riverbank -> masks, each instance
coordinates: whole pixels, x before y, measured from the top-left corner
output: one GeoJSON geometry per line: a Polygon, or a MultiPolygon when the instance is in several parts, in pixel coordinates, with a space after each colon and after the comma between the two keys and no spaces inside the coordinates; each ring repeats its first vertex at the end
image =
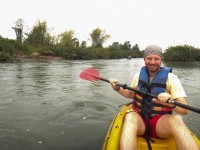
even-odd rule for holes
{"type": "Polygon", "coordinates": [[[45,54],[39,54],[41,53],[34,52],[29,55],[28,54],[24,54],[22,51],[18,51],[14,56],[14,59],[40,59],[55,60],[63,60],[64,58],[63,57],[55,56],[51,53],[50,55],[50,53],[48,54],[43,55],[45,54]]]}

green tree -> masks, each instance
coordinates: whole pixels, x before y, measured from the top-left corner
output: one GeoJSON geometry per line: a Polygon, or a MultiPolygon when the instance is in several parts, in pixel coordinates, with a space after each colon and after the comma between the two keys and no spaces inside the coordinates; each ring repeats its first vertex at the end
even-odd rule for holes
{"type": "Polygon", "coordinates": [[[86,41],[82,41],[81,45],[79,46],[82,48],[86,48],[87,46],[86,41]]]}
{"type": "Polygon", "coordinates": [[[73,38],[73,40],[75,47],[79,47],[79,40],[77,38],[73,38]]]}
{"type": "Polygon", "coordinates": [[[15,23],[14,22],[15,26],[11,28],[15,30],[16,35],[16,39],[18,42],[22,42],[23,34],[23,29],[24,23],[23,19],[18,19],[15,23]]]}
{"type": "Polygon", "coordinates": [[[106,34],[105,35],[105,30],[101,30],[100,28],[97,28],[93,30],[92,33],[90,33],[92,44],[92,46],[97,47],[103,47],[103,45],[110,37],[110,35],[106,34]]]}
{"type": "Polygon", "coordinates": [[[110,47],[111,50],[117,50],[122,49],[122,45],[118,42],[113,42],[111,46],[110,47]]]}
{"type": "Polygon", "coordinates": [[[182,61],[197,60],[199,60],[200,52],[200,50],[192,46],[186,45],[176,45],[178,46],[173,46],[169,47],[165,50],[164,57],[165,60],[182,61]]]}
{"type": "Polygon", "coordinates": [[[131,46],[130,41],[126,41],[122,46],[123,50],[130,50],[131,48],[131,46]]]}
{"type": "Polygon", "coordinates": [[[140,51],[138,44],[135,44],[131,49],[135,51],[140,51]]]}
{"type": "Polygon", "coordinates": [[[79,46],[79,42],[78,39],[73,37],[74,35],[74,31],[72,30],[68,31],[66,31],[60,34],[59,37],[59,43],[61,46],[68,47],[74,47],[79,46]]]}
{"type": "Polygon", "coordinates": [[[48,31],[47,26],[47,25],[46,21],[41,22],[38,20],[33,28],[30,32],[31,33],[26,33],[27,37],[25,40],[25,43],[32,45],[48,45],[53,44],[53,39],[48,31]]]}

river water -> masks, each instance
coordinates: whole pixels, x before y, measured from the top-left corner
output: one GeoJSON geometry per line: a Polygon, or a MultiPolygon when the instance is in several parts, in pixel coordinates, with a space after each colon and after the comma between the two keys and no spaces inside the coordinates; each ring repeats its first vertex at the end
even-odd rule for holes
{"type": "MultiPolygon", "coordinates": [[[[136,59],[90,60],[81,61],[77,60],[23,60],[13,63],[0,63],[0,150],[81,150],[100,150],[106,133],[112,120],[119,109],[119,105],[131,101],[124,98],[112,89],[108,83],[101,81],[87,81],[79,78],[79,74],[85,69],[91,67],[97,69],[102,77],[108,79],[114,78],[119,80],[123,84],[127,84],[129,87],[133,76],[144,64],[142,58],[136,59]]],[[[173,72],[179,77],[183,85],[188,96],[188,104],[200,109],[200,62],[173,62],[171,63],[163,63],[163,66],[168,66],[173,68],[173,72]]],[[[200,115],[191,111],[184,119],[189,128],[200,138],[200,115]]]]}

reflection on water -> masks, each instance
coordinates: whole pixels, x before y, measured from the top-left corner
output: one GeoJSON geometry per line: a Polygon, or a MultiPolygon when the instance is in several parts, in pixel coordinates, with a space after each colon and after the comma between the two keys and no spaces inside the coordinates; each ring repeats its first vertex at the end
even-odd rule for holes
{"type": "MultiPolygon", "coordinates": [[[[15,63],[6,63],[0,64],[0,135],[0,149],[5,150],[28,150],[32,149],[43,150],[75,150],[79,149],[84,150],[91,150],[100,149],[106,133],[112,120],[119,109],[118,106],[130,101],[122,97],[112,89],[108,83],[100,81],[86,81],[79,78],[81,71],[87,68],[92,67],[98,70],[103,78],[109,79],[113,78],[118,79],[120,83],[130,85],[133,76],[144,64],[142,59],[121,59],[119,60],[92,60],[76,61],[60,60],[54,61],[44,60],[40,61],[36,60],[25,60],[15,63]]],[[[173,72],[178,76],[183,84],[188,96],[188,101],[190,105],[200,108],[199,98],[200,82],[199,69],[200,63],[196,62],[165,62],[162,64],[173,68],[173,72]]],[[[184,118],[187,124],[192,131],[200,137],[200,132],[199,128],[200,124],[200,115],[192,112],[184,118]]]]}

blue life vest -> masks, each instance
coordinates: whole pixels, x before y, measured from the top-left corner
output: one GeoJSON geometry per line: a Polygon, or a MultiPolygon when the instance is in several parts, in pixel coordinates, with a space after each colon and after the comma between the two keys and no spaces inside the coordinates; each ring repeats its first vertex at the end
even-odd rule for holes
{"type": "Polygon", "coordinates": [[[151,82],[150,84],[149,79],[149,75],[147,70],[146,67],[142,67],[140,73],[138,85],[138,87],[141,91],[148,92],[154,95],[157,95],[161,93],[166,92],[166,82],[168,77],[168,73],[172,71],[172,69],[167,67],[164,67],[160,68],[160,69],[154,77],[152,81],[151,82]]]}
{"type": "MultiPolygon", "coordinates": [[[[170,73],[172,69],[167,67],[164,67],[160,68],[160,69],[154,77],[152,81],[150,83],[149,80],[149,74],[146,68],[147,67],[142,67],[140,73],[139,77],[138,86],[139,90],[144,92],[145,93],[150,93],[153,95],[158,95],[161,93],[166,92],[166,82],[168,77],[169,71],[170,73]]],[[[172,112],[172,108],[158,103],[154,103],[156,102],[152,101],[152,97],[147,96],[147,95],[135,92],[136,93],[134,96],[133,100],[133,104],[136,110],[137,110],[143,115],[150,117],[154,116],[156,114],[171,114],[172,112]]]]}

